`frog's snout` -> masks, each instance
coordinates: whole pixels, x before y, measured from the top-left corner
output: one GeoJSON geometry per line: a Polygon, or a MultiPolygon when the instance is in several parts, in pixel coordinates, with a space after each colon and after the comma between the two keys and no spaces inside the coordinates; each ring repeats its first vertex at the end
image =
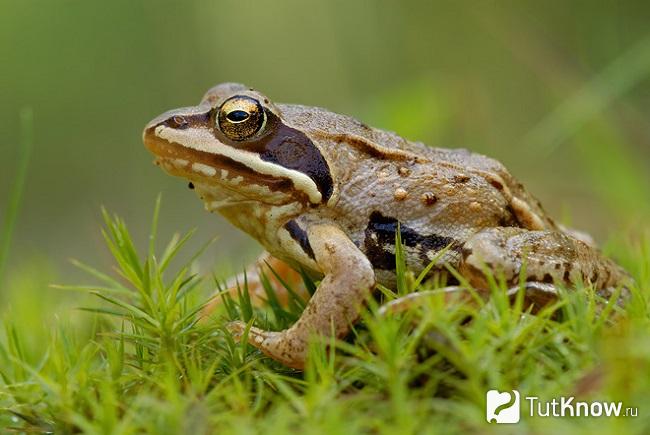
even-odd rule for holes
{"type": "Polygon", "coordinates": [[[151,122],[145,127],[142,133],[142,140],[146,148],[151,152],[155,154],[156,149],[155,148],[156,136],[155,129],[158,124],[151,122]]]}

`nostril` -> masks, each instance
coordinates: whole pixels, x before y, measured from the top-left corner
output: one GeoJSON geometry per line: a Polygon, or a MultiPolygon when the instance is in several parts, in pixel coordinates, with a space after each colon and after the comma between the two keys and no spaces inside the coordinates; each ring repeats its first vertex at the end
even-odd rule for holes
{"type": "Polygon", "coordinates": [[[176,129],[183,129],[188,127],[189,125],[188,121],[187,121],[184,116],[176,115],[166,120],[168,121],[164,122],[170,127],[176,129]]]}

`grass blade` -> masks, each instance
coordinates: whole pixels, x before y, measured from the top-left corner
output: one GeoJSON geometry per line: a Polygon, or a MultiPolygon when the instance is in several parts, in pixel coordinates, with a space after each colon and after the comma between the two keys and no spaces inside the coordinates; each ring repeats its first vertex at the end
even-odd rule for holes
{"type": "Polygon", "coordinates": [[[17,166],[17,170],[8,202],[4,219],[4,225],[0,239],[0,282],[2,282],[5,268],[9,253],[12,238],[23,195],[24,188],[30,159],[33,146],[33,112],[31,108],[23,108],[20,113],[21,137],[17,166]]]}

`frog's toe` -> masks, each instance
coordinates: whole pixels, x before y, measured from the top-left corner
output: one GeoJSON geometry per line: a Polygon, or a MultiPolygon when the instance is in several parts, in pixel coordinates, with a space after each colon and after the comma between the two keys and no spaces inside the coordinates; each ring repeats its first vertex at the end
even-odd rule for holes
{"type": "Polygon", "coordinates": [[[287,365],[294,368],[302,368],[304,364],[304,353],[305,349],[300,346],[296,346],[286,335],[286,331],[281,332],[267,331],[261,329],[253,326],[249,327],[244,321],[232,321],[225,326],[236,341],[241,341],[245,334],[247,334],[247,340],[249,344],[271,357],[282,362],[287,365]],[[296,348],[300,348],[298,352],[296,352],[296,348]]]}
{"type": "MultiPolygon", "coordinates": [[[[523,309],[526,310],[530,309],[532,313],[537,313],[540,309],[558,301],[559,289],[553,284],[532,281],[524,284],[523,292],[523,309]]],[[[514,303],[518,294],[522,289],[518,286],[508,289],[507,294],[510,299],[511,303],[514,303]]]]}
{"type": "MultiPolygon", "coordinates": [[[[534,314],[539,312],[539,310],[558,301],[560,295],[561,289],[553,284],[537,282],[527,282],[524,286],[523,300],[522,309],[529,310],[534,314]]],[[[609,303],[613,303],[622,308],[631,296],[628,288],[623,286],[619,288],[615,287],[609,287],[595,290],[595,295],[599,297],[596,301],[598,305],[597,309],[599,310],[609,303]]],[[[511,302],[515,301],[518,293],[521,287],[512,287],[507,292],[511,302]]]]}
{"type": "Polygon", "coordinates": [[[244,334],[247,328],[247,324],[242,321],[233,321],[226,324],[226,328],[235,340],[236,341],[240,341],[244,334]]]}
{"type": "Polygon", "coordinates": [[[381,316],[397,314],[425,305],[433,299],[442,295],[446,303],[462,301],[466,303],[475,303],[476,301],[469,292],[465,288],[458,286],[451,286],[438,289],[411,293],[386,303],[379,308],[378,313],[381,316]]]}
{"type": "Polygon", "coordinates": [[[263,329],[257,328],[254,326],[249,327],[247,323],[240,320],[236,320],[227,324],[226,328],[235,341],[240,341],[246,334],[250,344],[258,348],[265,342],[272,340],[279,332],[264,331],[263,329]]]}
{"type": "Polygon", "coordinates": [[[253,326],[249,327],[244,321],[232,321],[227,324],[226,328],[236,341],[241,341],[247,330],[247,339],[250,344],[261,349],[262,346],[274,340],[274,339],[279,333],[277,332],[265,331],[259,328],[253,326]]]}

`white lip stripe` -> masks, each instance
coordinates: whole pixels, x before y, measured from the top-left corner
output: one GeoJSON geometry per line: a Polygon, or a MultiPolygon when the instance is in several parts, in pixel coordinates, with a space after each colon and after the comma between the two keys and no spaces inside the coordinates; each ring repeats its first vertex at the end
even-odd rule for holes
{"type": "Polygon", "coordinates": [[[210,177],[214,176],[217,172],[216,169],[210,166],[204,164],[198,163],[192,163],[192,168],[194,171],[210,177]]]}
{"type": "Polygon", "coordinates": [[[322,195],[313,180],[302,172],[285,168],[277,164],[264,161],[256,154],[248,151],[240,150],[221,144],[207,129],[195,128],[189,136],[186,130],[176,130],[159,124],[155,129],[156,136],[182,146],[207,153],[225,156],[246,166],[257,172],[275,177],[282,177],[291,179],[295,188],[305,193],[312,203],[319,203],[322,199],[322,195]]]}

